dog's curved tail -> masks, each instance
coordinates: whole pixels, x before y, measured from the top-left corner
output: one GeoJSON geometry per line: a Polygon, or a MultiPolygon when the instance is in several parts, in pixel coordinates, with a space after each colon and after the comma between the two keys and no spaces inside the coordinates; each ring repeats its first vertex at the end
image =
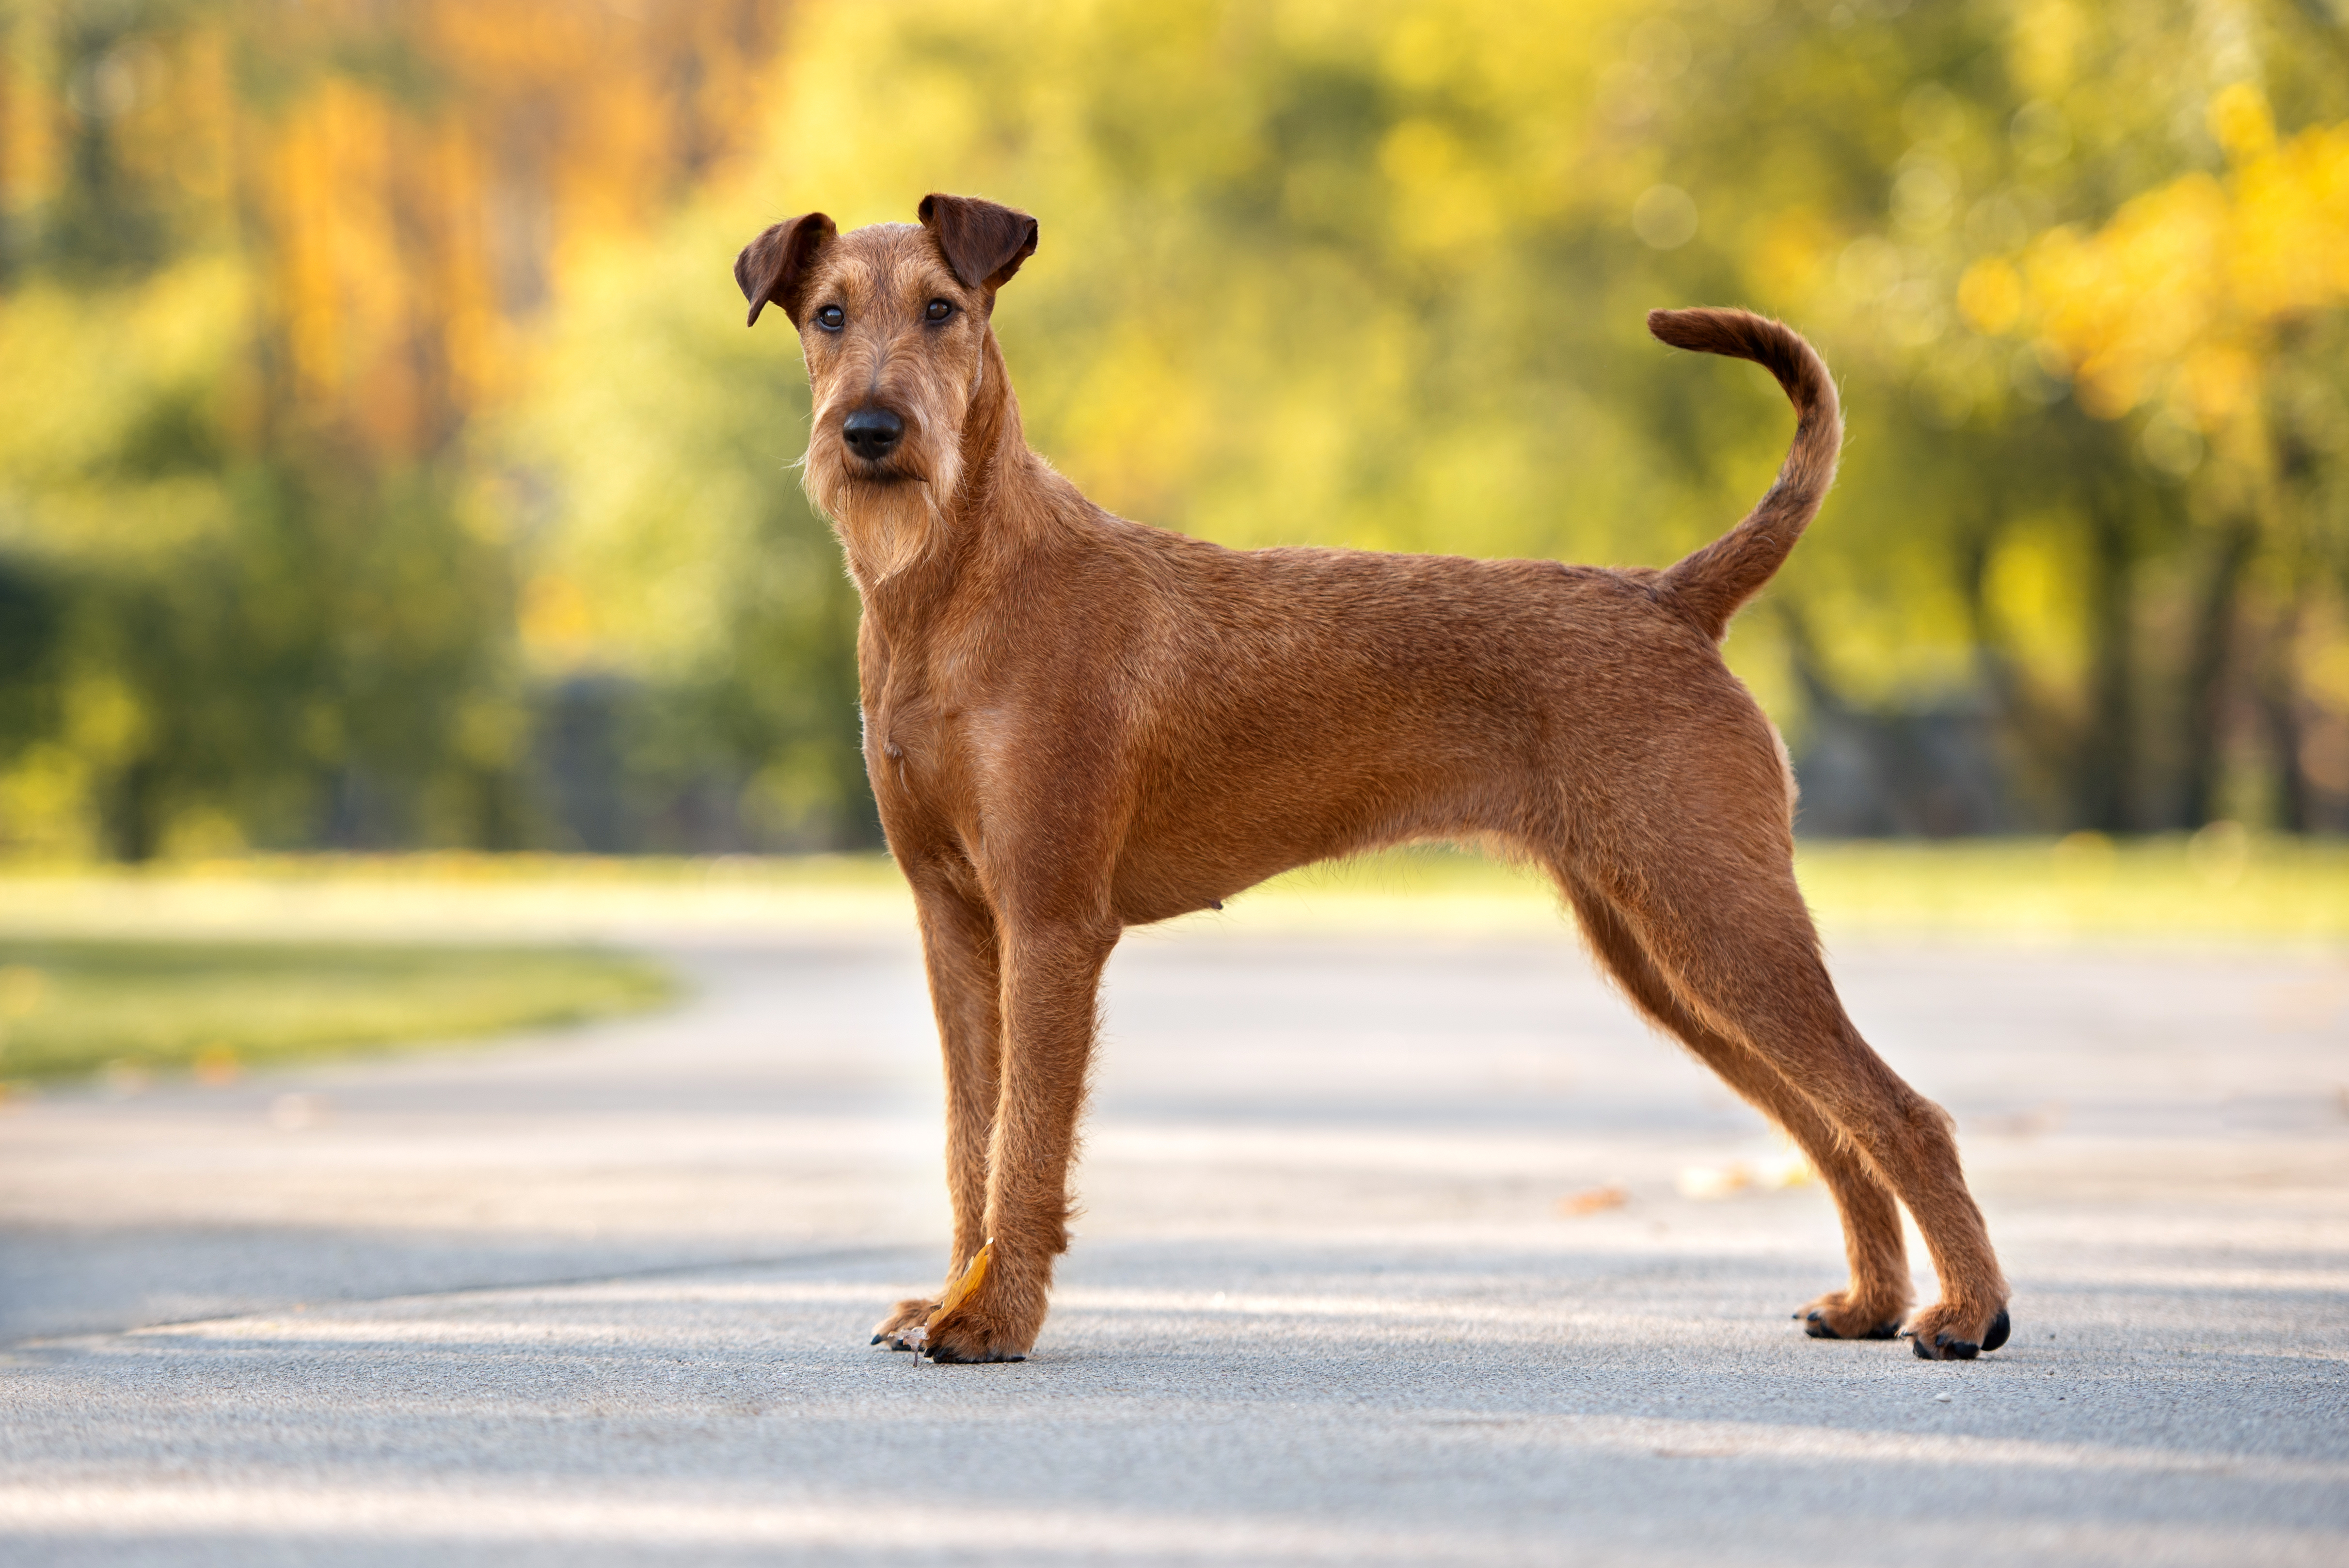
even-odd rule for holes
{"type": "Polygon", "coordinates": [[[1665,595],[1712,637],[1718,641],[1734,612],[1775,573],[1820,506],[1832,482],[1842,440],[1838,396],[1824,362],[1802,336],[1781,323],[1738,309],[1702,308],[1651,311],[1647,323],[1651,335],[1672,346],[1753,360],[1773,372],[1796,408],[1799,425],[1775,482],[1737,527],[1666,570],[1659,584],[1665,595]]]}

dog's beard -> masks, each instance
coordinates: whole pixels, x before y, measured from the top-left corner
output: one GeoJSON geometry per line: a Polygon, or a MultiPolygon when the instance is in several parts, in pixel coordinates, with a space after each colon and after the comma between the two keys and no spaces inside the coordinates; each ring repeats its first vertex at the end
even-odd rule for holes
{"type": "Polygon", "coordinates": [[[851,474],[835,446],[810,453],[803,479],[811,500],[830,518],[859,582],[869,587],[885,581],[923,560],[943,534],[946,500],[953,495],[959,474],[959,453],[950,450],[930,465],[927,475],[866,479],[851,474]]]}

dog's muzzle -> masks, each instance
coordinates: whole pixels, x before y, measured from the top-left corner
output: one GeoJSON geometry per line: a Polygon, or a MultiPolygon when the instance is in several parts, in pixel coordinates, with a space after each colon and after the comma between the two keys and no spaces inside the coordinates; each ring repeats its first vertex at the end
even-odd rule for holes
{"type": "Polygon", "coordinates": [[[856,456],[869,462],[878,462],[886,459],[901,442],[905,430],[905,422],[897,413],[877,407],[869,407],[849,413],[841,428],[843,439],[856,456]]]}

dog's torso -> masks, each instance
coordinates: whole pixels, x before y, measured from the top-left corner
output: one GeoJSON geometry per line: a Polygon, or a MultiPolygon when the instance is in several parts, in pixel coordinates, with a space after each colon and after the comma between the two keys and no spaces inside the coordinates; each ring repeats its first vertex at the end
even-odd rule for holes
{"type": "Polygon", "coordinates": [[[1656,595],[1653,573],[1327,549],[1235,551],[1112,517],[1063,489],[1022,549],[975,562],[944,560],[918,623],[869,614],[862,647],[869,764],[892,842],[963,863],[991,883],[991,866],[1016,859],[1037,897],[1125,926],[1203,909],[1291,866],[1419,838],[1474,838],[1506,842],[1607,828],[1609,799],[1638,785],[1643,761],[1682,718],[1742,709],[1747,745],[1721,758],[1749,781],[1754,768],[1783,775],[1775,736],[1706,637],[1656,595]],[[1064,866],[1065,882],[1035,868],[1064,866]]]}

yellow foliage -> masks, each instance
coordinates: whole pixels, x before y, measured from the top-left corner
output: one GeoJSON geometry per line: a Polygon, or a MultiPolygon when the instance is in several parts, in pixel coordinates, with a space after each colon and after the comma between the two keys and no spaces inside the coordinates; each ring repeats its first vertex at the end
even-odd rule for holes
{"type": "Polygon", "coordinates": [[[2266,321],[2334,306],[2349,296],[2349,124],[2304,131],[2282,148],[2241,165],[2237,175],[2237,222],[2230,236],[2228,284],[2240,310],[2266,321]]]}
{"type": "Polygon", "coordinates": [[[79,523],[56,542],[75,548],[150,549],[171,542],[191,520],[187,508],[165,500],[155,485],[143,486],[134,516],[104,505],[78,480],[123,439],[125,424],[159,402],[182,398],[203,403],[215,397],[252,305],[242,271],[222,257],[202,256],[166,269],[135,290],[78,291],[40,283],[0,298],[0,366],[39,366],[39,375],[0,375],[0,486],[64,487],[69,499],[57,512],[79,523]]]}
{"type": "Polygon", "coordinates": [[[1803,208],[1773,212],[1761,226],[1759,237],[1752,246],[1748,270],[1764,298],[1787,300],[1806,298],[1817,287],[1823,274],[1841,248],[1839,233],[1816,212],[1803,208]]]}
{"type": "Polygon", "coordinates": [[[2018,5],[2010,42],[2010,62],[2016,79],[2039,98],[2054,98],[2073,83],[2076,57],[2085,40],[2088,28],[2076,0],[2023,0],[2018,5]]]}
{"type": "Polygon", "coordinates": [[[1961,309],[1985,333],[2016,332],[2054,345],[2070,366],[2083,407],[2112,419],[2155,402],[2206,434],[2223,431],[2252,412],[2268,343],[2279,323],[2349,302],[2349,126],[2317,127],[2279,142],[2266,102],[2256,88],[2239,81],[2216,95],[2208,112],[2211,128],[2233,161],[2225,178],[2190,172],[2130,201],[2093,234],[2063,225],[2038,235],[2020,257],[2020,287],[2010,292],[2008,263],[1986,260],[1968,272],[1959,292],[1961,309]]]}
{"type": "Polygon", "coordinates": [[[569,577],[549,573],[533,577],[524,584],[518,611],[518,628],[523,647],[543,661],[558,665],[576,662],[591,642],[595,630],[594,612],[577,583],[569,577]]]}
{"type": "Polygon", "coordinates": [[[2261,91],[2251,82],[2237,81],[2225,86],[2213,98],[2206,118],[2211,131],[2230,158],[2240,160],[2263,156],[2274,150],[2276,133],[2271,112],[2261,91]]]}
{"type": "Polygon", "coordinates": [[[67,730],[76,751],[84,757],[108,762],[134,753],[150,722],[150,717],[141,707],[138,697],[120,679],[103,675],[87,677],[78,683],[67,693],[67,730]]]}
{"type": "Polygon", "coordinates": [[[41,743],[25,748],[0,773],[0,841],[67,859],[78,859],[88,854],[94,837],[90,818],[92,763],[68,746],[41,743]]]}
{"type": "Polygon", "coordinates": [[[2003,258],[1986,258],[1972,264],[1961,278],[1957,294],[1958,304],[1967,319],[1977,330],[1992,335],[2004,334],[2020,319],[2023,303],[2023,281],[2013,266],[2003,258]]]}
{"type": "MultiPolygon", "coordinates": [[[[776,0],[645,8],[577,5],[564,0],[428,0],[389,21],[367,0],[327,0],[286,13],[203,7],[122,42],[98,61],[91,90],[113,95],[108,134],[125,169],[173,191],[187,237],[220,254],[243,251],[264,316],[254,324],[282,342],[286,382],[275,390],[309,424],[334,424],[385,457],[411,459],[445,444],[467,415],[511,395],[522,371],[522,325],[546,303],[559,275],[605,239],[637,230],[738,145],[750,128],[782,9],[776,0]],[[392,39],[419,60],[418,82],[347,62],[392,39]],[[233,58],[274,70],[284,92],[241,92],[233,58]]],[[[0,208],[36,210],[65,181],[62,145],[78,111],[26,64],[58,46],[43,13],[30,12],[13,30],[16,67],[0,97],[0,208]]]]}

